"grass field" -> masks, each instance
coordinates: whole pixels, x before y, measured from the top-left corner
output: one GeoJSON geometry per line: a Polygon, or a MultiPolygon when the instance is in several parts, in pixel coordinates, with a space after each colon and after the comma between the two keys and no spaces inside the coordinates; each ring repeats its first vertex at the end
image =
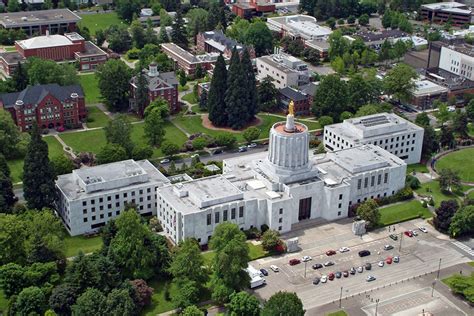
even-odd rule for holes
{"type": "Polygon", "coordinates": [[[101,101],[101,94],[98,85],[98,76],[97,78],[95,74],[85,74],[87,75],[82,75],[78,76],[79,78],[79,82],[81,85],[84,91],[86,104],[93,104],[100,103],[101,101]]]}
{"type": "Polygon", "coordinates": [[[474,267],[474,260],[473,262],[469,262],[468,264],[473,267],[474,267]]]}
{"type": "Polygon", "coordinates": [[[100,236],[91,237],[77,236],[71,236],[67,233],[65,240],[66,251],[65,253],[66,257],[70,257],[75,256],[81,251],[85,254],[101,249],[103,243],[100,236]]]}
{"type": "Polygon", "coordinates": [[[453,152],[439,159],[436,163],[436,170],[439,171],[447,168],[458,171],[460,178],[464,181],[470,182],[474,182],[474,168],[471,167],[474,166],[474,148],[468,148],[453,152]]]}
{"type": "Polygon", "coordinates": [[[0,290],[0,315],[4,314],[7,308],[8,303],[8,299],[5,296],[2,290],[0,290]]]}
{"type": "Polygon", "coordinates": [[[95,35],[96,30],[100,29],[104,30],[110,26],[116,24],[123,24],[124,22],[119,19],[118,15],[114,12],[110,13],[86,14],[80,15],[82,19],[78,24],[82,27],[87,27],[89,30],[91,35],[95,35]]]}
{"type": "Polygon", "coordinates": [[[423,208],[420,202],[416,200],[405,202],[383,208],[380,208],[380,225],[385,226],[401,222],[420,217],[424,218],[428,218],[432,217],[432,214],[427,208],[423,208]]]}
{"type": "MultiPolygon", "coordinates": [[[[264,250],[262,246],[260,245],[255,245],[249,242],[248,241],[250,261],[251,260],[255,260],[261,258],[262,258],[268,255],[268,252],[264,250]]],[[[206,265],[210,266],[215,255],[213,251],[209,251],[203,254],[203,255],[206,265]]]]}
{"type": "Polygon", "coordinates": [[[195,104],[197,105],[193,105],[191,108],[193,112],[198,113],[207,113],[207,111],[202,111],[199,106],[199,104],[195,104]]]}
{"type": "Polygon", "coordinates": [[[187,94],[182,97],[182,100],[186,101],[192,104],[196,104],[198,103],[198,99],[197,98],[193,92],[187,94]]]}
{"type": "Polygon", "coordinates": [[[468,132],[469,136],[474,137],[474,125],[473,123],[469,123],[468,126],[468,132]]]}
{"type": "Polygon", "coordinates": [[[339,311],[338,311],[327,314],[327,316],[346,316],[348,315],[345,311],[341,310],[339,311]]]}
{"type": "Polygon", "coordinates": [[[428,173],[428,169],[425,164],[412,164],[407,166],[407,174],[412,174],[413,172],[414,171],[418,173],[428,173]]]}
{"type": "Polygon", "coordinates": [[[154,292],[152,297],[152,301],[151,305],[146,308],[145,309],[143,314],[146,315],[154,316],[167,311],[174,309],[173,302],[165,300],[165,286],[169,286],[169,290],[171,297],[178,291],[177,287],[169,281],[150,281],[149,286],[153,288],[154,292]]]}
{"type": "MultiPolygon", "coordinates": [[[[452,194],[448,192],[441,191],[438,181],[433,181],[422,184],[420,188],[415,190],[417,194],[423,196],[427,196],[431,195],[433,198],[435,203],[435,207],[439,207],[442,201],[453,199],[457,199],[460,203],[463,196],[464,196],[463,192],[456,192],[452,194]]],[[[463,185],[463,190],[467,190],[469,187],[463,185]]]]}
{"type": "Polygon", "coordinates": [[[105,127],[110,120],[110,118],[96,106],[89,106],[88,108],[87,106],[88,112],[88,119],[92,119],[92,122],[88,122],[86,123],[88,128],[103,127],[105,127]]]}

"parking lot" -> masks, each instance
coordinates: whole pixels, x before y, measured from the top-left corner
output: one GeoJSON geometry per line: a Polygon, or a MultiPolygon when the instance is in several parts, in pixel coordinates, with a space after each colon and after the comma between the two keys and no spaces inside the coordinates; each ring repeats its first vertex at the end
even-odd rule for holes
{"type": "Polygon", "coordinates": [[[270,271],[266,279],[267,285],[255,290],[255,294],[262,299],[267,299],[274,293],[281,290],[296,292],[307,310],[344,298],[370,290],[396,284],[410,278],[437,270],[441,261],[441,268],[447,267],[470,260],[454,248],[450,241],[436,238],[432,227],[426,225],[423,220],[415,220],[396,225],[397,242],[387,237],[392,233],[385,229],[365,235],[362,239],[351,234],[349,222],[322,224],[315,228],[307,229],[300,233],[302,249],[299,253],[289,254],[283,257],[259,259],[251,263],[256,269],[264,268],[270,271]],[[356,268],[368,262],[372,264],[372,270],[339,278],[316,285],[312,283],[313,279],[333,272],[349,270],[352,266],[356,268]],[[423,233],[418,230],[418,236],[408,237],[404,235],[400,238],[402,232],[408,230],[415,230],[421,226],[425,226],[429,229],[428,233],[423,233]],[[385,264],[382,268],[376,264],[380,261],[385,259],[389,256],[400,256],[400,263],[385,264]],[[304,256],[311,256],[312,260],[306,263],[302,263],[292,266],[288,265],[289,260],[295,258],[300,259],[304,256]],[[330,249],[337,250],[343,246],[351,248],[348,252],[328,256],[324,253],[330,249]],[[334,261],[335,265],[314,270],[310,267],[316,263],[323,263],[329,261],[334,261]],[[361,250],[369,250],[372,255],[362,258],[357,254],[361,250]],[[280,271],[276,273],[269,269],[270,265],[277,265],[280,271]],[[394,248],[388,251],[383,250],[386,244],[391,244],[394,248]],[[374,276],[376,280],[369,282],[365,281],[368,275],[374,276]]]}

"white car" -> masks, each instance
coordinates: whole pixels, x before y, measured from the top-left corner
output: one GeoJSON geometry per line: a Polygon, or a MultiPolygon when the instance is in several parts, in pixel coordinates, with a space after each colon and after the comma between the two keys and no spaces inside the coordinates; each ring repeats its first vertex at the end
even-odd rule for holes
{"type": "Polygon", "coordinates": [[[310,256],[303,256],[302,260],[303,262],[307,262],[312,260],[312,257],[310,256]]]}
{"type": "Polygon", "coordinates": [[[395,256],[394,258],[393,256],[393,262],[398,263],[399,263],[400,259],[399,256],[395,256]]]}
{"type": "Polygon", "coordinates": [[[364,267],[360,266],[357,268],[357,272],[362,273],[363,272],[363,268],[364,267]]]}
{"type": "Polygon", "coordinates": [[[164,159],[160,161],[160,164],[165,164],[170,162],[170,160],[168,159],[164,159]]]}
{"type": "Polygon", "coordinates": [[[412,232],[413,236],[418,236],[418,233],[414,230],[410,231],[412,232]]]}
{"type": "Polygon", "coordinates": [[[424,233],[428,233],[427,229],[424,227],[419,227],[419,230],[424,233]]]}
{"type": "Polygon", "coordinates": [[[199,157],[199,154],[195,154],[191,155],[191,158],[194,158],[199,157]]]}
{"type": "Polygon", "coordinates": [[[257,144],[256,143],[252,143],[246,146],[249,148],[253,148],[257,147],[257,144]]]}
{"type": "Polygon", "coordinates": [[[376,280],[376,278],[374,276],[370,275],[368,277],[367,275],[366,281],[369,282],[376,280]]]}
{"type": "Polygon", "coordinates": [[[271,265],[270,268],[271,270],[275,272],[279,272],[279,268],[275,265],[271,265]]]}
{"type": "Polygon", "coordinates": [[[448,106],[447,110],[449,111],[447,112],[455,112],[456,109],[455,106],[448,106]]]}
{"type": "Polygon", "coordinates": [[[383,261],[379,261],[378,265],[379,267],[383,267],[384,265],[384,261],[382,260],[383,261]]]}
{"type": "Polygon", "coordinates": [[[326,275],[322,275],[321,277],[321,281],[320,279],[321,283],[326,283],[327,281],[327,276],[326,275]]]}
{"type": "Polygon", "coordinates": [[[350,251],[350,248],[346,247],[341,247],[339,250],[340,253],[342,253],[350,251]]]}

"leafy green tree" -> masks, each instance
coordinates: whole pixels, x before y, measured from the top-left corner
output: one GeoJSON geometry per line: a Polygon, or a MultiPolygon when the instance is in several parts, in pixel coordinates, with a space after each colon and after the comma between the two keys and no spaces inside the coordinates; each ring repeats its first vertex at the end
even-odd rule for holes
{"type": "Polygon", "coordinates": [[[169,141],[165,141],[160,147],[164,155],[167,156],[171,157],[178,153],[179,151],[179,146],[176,144],[169,141]]]}
{"type": "Polygon", "coordinates": [[[180,71],[179,74],[179,82],[181,87],[184,87],[185,86],[187,82],[187,78],[185,73],[184,71],[180,71]]]}
{"type": "Polygon", "coordinates": [[[38,287],[32,286],[24,289],[19,293],[15,303],[15,310],[17,315],[41,315],[45,312],[47,308],[46,301],[46,297],[43,291],[38,287]]]}
{"type": "Polygon", "coordinates": [[[193,305],[189,305],[191,306],[186,307],[181,314],[181,315],[186,316],[204,316],[204,312],[200,310],[197,306],[193,305]]]}
{"type": "Polygon", "coordinates": [[[137,19],[131,23],[130,30],[131,37],[133,42],[133,46],[139,49],[140,49],[144,46],[146,42],[145,37],[145,30],[142,25],[140,21],[137,19]]]}
{"type": "Polygon", "coordinates": [[[148,93],[149,91],[148,86],[148,82],[142,70],[138,74],[136,78],[136,90],[135,94],[136,98],[136,108],[139,115],[143,115],[143,114],[148,103],[148,93]]]}
{"type": "Polygon", "coordinates": [[[168,102],[164,99],[160,97],[158,97],[147,106],[144,112],[145,116],[149,113],[156,110],[160,113],[161,118],[164,120],[168,119],[169,115],[170,115],[170,111],[168,102]]]}
{"type": "Polygon", "coordinates": [[[258,95],[258,102],[261,110],[269,112],[276,110],[278,103],[278,89],[276,89],[273,83],[273,78],[267,75],[260,83],[257,89],[258,95]]]}
{"type": "Polygon", "coordinates": [[[14,153],[16,152],[16,148],[20,140],[20,135],[19,131],[12,118],[11,114],[2,108],[0,111],[0,153],[4,155],[7,158],[13,158],[14,153]]]}
{"type": "Polygon", "coordinates": [[[199,106],[200,110],[205,111],[207,110],[208,96],[208,94],[206,90],[202,90],[201,94],[199,98],[199,106]]]}
{"type": "Polygon", "coordinates": [[[100,151],[97,155],[97,160],[98,164],[105,164],[120,161],[125,160],[129,157],[126,151],[121,145],[109,143],[102,147],[100,151]]]}
{"type": "Polygon", "coordinates": [[[354,116],[356,117],[360,117],[385,112],[384,108],[381,107],[377,104],[366,104],[368,105],[361,106],[357,111],[354,116]]]}
{"type": "Polygon", "coordinates": [[[438,108],[438,112],[436,113],[436,117],[441,125],[442,124],[443,124],[449,120],[451,116],[450,111],[449,113],[447,104],[438,100],[435,100],[434,104],[433,102],[433,107],[438,108]]]}
{"type": "Polygon", "coordinates": [[[247,244],[245,235],[236,224],[226,222],[218,225],[215,229],[210,243],[210,247],[216,254],[213,260],[212,267],[211,284],[214,290],[213,294],[213,298],[223,301],[229,300],[225,295],[241,289],[245,286],[248,286],[249,276],[243,269],[247,267],[249,260],[249,249],[247,244]]]}
{"type": "Polygon", "coordinates": [[[64,174],[66,174],[71,173],[74,168],[74,165],[71,159],[70,159],[64,155],[61,154],[52,158],[51,163],[55,175],[58,176],[64,174]]]}
{"type": "Polygon", "coordinates": [[[334,121],[337,120],[342,112],[347,108],[348,101],[347,84],[336,75],[328,75],[322,79],[318,89],[316,91],[312,108],[312,112],[318,117],[327,115],[332,117],[334,121]]]}
{"type": "Polygon", "coordinates": [[[250,25],[250,23],[248,20],[237,17],[229,28],[227,29],[226,34],[228,37],[232,38],[241,43],[245,43],[246,41],[246,37],[247,31],[250,25]]]}
{"type": "Polygon", "coordinates": [[[262,245],[265,250],[269,251],[274,250],[276,246],[280,243],[280,240],[278,231],[273,230],[269,229],[270,230],[265,231],[262,236],[262,245]]]}
{"type": "Polygon", "coordinates": [[[76,302],[72,307],[72,315],[96,315],[103,316],[107,315],[106,312],[106,298],[102,292],[98,290],[93,288],[89,288],[81,295],[79,297],[76,302]]]}
{"type": "Polygon", "coordinates": [[[295,316],[302,316],[305,314],[305,310],[303,309],[303,305],[301,301],[296,294],[297,293],[292,293],[279,291],[271,296],[265,305],[262,311],[262,316],[282,315],[295,316]]]}
{"type": "Polygon", "coordinates": [[[364,14],[362,15],[358,18],[358,22],[360,25],[365,26],[369,24],[369,16],[368,14],[364,14]]]}
{"type": "Polygon", "coordinates": [[[116,316],[127,315],[135,315],[136,307],[133,300],[131,298],[127,289],[114,289],[107,295],[106,304],[106,315],[112,315],[116,316]]]}
{"type": "Polygon", "coordinates": [[[424,157],[428,157],[430,156],[439,149],[439,144],[438,137],[434,129],[430,126],[426,126],[425,128],[424,126],[424,135],[422,149],[422,156],[424,157]]]}
{"type": "MultiPolygon", "coordinates": [[[[11,179],[1,171],[0,172],[0,212],[9,213],[11,213],[14,205],[16,203],[17,199],[15,196],[11,179]]],[[[0,155],[0,160],[2,159],[3,155],[0,155]]]]}
{"type": "Polygon", "coordinates": [[[251,60],[249,50],[245,49],[242,55],[241,61],[241,65],[243,70],[243,83],[246,91],[244,101],[244,105],[246,108],[247,117],[245,119],[245,124],[252,120],[259,110],[258,105],[258,95],[255,74],[251,60]]]}
{"type": "Polygon", "coordinates": [[[255,140],[258,139],[261,133],[261,131],[259,128],[255,127],[250,127],[245,130],[244,131],[242,135],[247,142],[250,143],[255,140]]]}
{"type": "Polygon", "coordinates": [[[7,5],[7,11],[10,12],[17,12],[21,10],[21,7],[19,2],[17,1],[9,1],[7,5]]]}
{"type": "Polygon", "coordinates": [[[451,169],[441,169],[439,172],[439,180],[440,188],[445,191],[451,192],[462,189],[461,188],[461,180],[459,176],[458,172],[451,169]]]}
{"type": "Polygon", "coordinates": [[[135,160],[142,160],[151,158],[153,155],[153,149],[151,146],[145,145],[138,145],[133,148],[132,154],[131,158],[135,160]]]}
{"type": "Polygon", "coordinates": [[[128,156],[132,156],[131,155],[134,145],[131,139],[132,126],[127,116],[122,114],[121,114],[114,117],[114,119],[110,120],[107,125],[104,129],[106,138],[108,144],[113,144],[118,145],[122,147],[126,150],[128,156]]]}
{"type": "Polygon", "coordinates": [[[27,70],[27,76],[29,79],[29,85],[45,84],[56,83],[60,85],[69,85],[78,83],[78,79],[77,72],[73,65],[67,64],[58,64],[54,61],[50,60],[41,59],[37,57],[30,57],[27,61],[25,66],[27,70]]]}
{"type": "Polygon", "coordinates": [[[457,110],[454,114],[452,120],[452,125],[451,125],[453,132],[457,133],[460,137],[465,138],[469,137],[468,136],[468,117],[466,113],[459,110],[457,110]]]}
{"type": "Polygon", "coordinates": [[[357,209],[357,215],[361,218],[367,221],[371,227],[372,227],[376,226],[379,222],[380,218],[380,214],[377,203],[374,200],[370,199],[359,205],[357,209]]]}
{"type": "Polygon", "coordinates": [[[162,44],[163,43],[169,43],[170,41],[167,31],[166,32],[166,28],[164,25],[160,27],[160,31],[158,37],[158,43],[162,44]]]}
{"type": "Polygon", "coordinates": [[[366,74],[358,73],[354,74],[350,79],[347,84],[348,94],[348,102],[351,109],[354,114],[362,106],[371,103],[377,102],[382,90],[382,84],[381,80],[377,79],[374,72],[367,72],[366,74]]]}
{"type": "Polygon", "coordinates": [[[140,279],[136,279],[129,282],[133,289],[134,293],[133,297],[135,305],[141,309],[151,304],[152,300],[152,296],[154,291],[154,289],[148,286],[148,285],[145,280],[140,279]]]}
{"type": "Polygon", "coordinates": [[[169,264],[169,254],[164,237],[155,235],[151,232],[147,226],[141,222],[140,215],[133,209],[123,211],[116,221],[117,232],[115,236],[111,241],[108,251],[108,255],[115,262],[123,273],[124,277],[148,279],[156,275],[164,273],[169,264]]]}
{"type": "Polygon", "coordinates": [[[172,26],[173,20],[172,18],[165,9],[160,9],[159,13],[160,19],[160,27],[172,26]]]}
{"type": "Polygon", "coordinates": [[[344,39],[342,32],[339,30],[335,30],[329,37],[329,45],[330,45],[328,53],[330,60],[334,60],[336,57],[340,57],[346,52],[349,50],[350,43],[349,42],[345,37],[344,39]]]}
{"type": "Polygon", "coordinates": [[[152,22],[150,18],[148,18],[147,21],[147,26],[145,30],[145,42],[149,44],[158,44],[158,38],[154,30],[152,22]]]}
{"type": "Polygon", "coordinates": [[[187,26],[188,28],[188,34],[194,38],[201,32],[208,30],[214,30],[208,28],[209,18],[211,13],[202,8],[194,8],[189,10],[186,16],[188,20],[187,26]]]}
{"type": "Polygon", "coordinates": [[[199,302],[199,298],[200,288],[197,282],[190,280],[186,278],[182,278],[175,280],[177,286],[180,290],[174,293],[172,299],[176,308],[185,308],[199,302]]]}
{"type": "Polygon", "coordinates": [[[430,119],[427,113],[426,112],[422,112],[416,116],[415,123],[418,125],[423,127],[430,126],[430,119]]]}
{"type": "Polygon", "coordinates": [[[145,136],[148,140],[149,144],[152,146],[159,146],[162,142],[165,135],[164,124],[159,108],[155,108],[154,110],[148,111],[145,117],[145,123],[144,128],[145,136]]]}
{"type": "Polygon", "coordinates": [[[321,128],[323,128],[327,125],[330,125],[334,123],[334,121],[332,117],[330,116],[321,116],[318,120],[318,121],[321,126],[321,128]]]}
{"type": "Polygon", "coordinates": [[[271,52],[273,48],[273,36],[271,32],[265,22],[258,20],[250,24],[246,32],[245,39],[245,44],[254,46],[256,56],[258,57],[267,54],[271,52]]]}
{"type": "Polygon", "coordinates": [[[22,63],[18,62],[17,66],[14,71],[12,75],[12,82],[14,85],[14,90],[17,91],[21,91],[25,89],[28,85],[29,80],[28,75],[27,68],[26,70],[22,63]]]}
{"type": "Polygon", "coordinates": [[[330,17],[330,18],[326,20],[326,25],[332,29],[333,30],[335,29],[336,23],[336,19],[334,17],[330,17]]]}
{"type": "Polygon", "coordinates": [[[106,35],[104,31],[105,30],[99,29],[95,31],[95,36],[96,44],[100,47],[101,47],[103,43],[104,43],[106,39],[106,35]]]}
{"type": "Polygon", "coordinates": [[[76,288],[71,285],[67,283],[64,283],[57,286],[53,289],[50,297],[49,298],[49,305],[54,311],[57,315],[62,316],[71,315],[71,307],[75,302],[78,295],[76,288]]]}
{"type": "Polygon", "coordinates": [[[228,76],[227,78],[228,82],[227,90],[225,94],[225,111],[227,114],[227,126],[228,126],[234,129],[240,129],[248,122],[249,113],[244,113],[247,111],[246,88],[243,83],[246,76],[244,73],[244,68],[241,63],[239,55],[235,47],[232,52],[232,56],[230,62],[228,76]]]}
{"type": "Polygon", "coordinates": [[[471,99],[466,107],[465,106],[466,113],[471,121],[474,121],[474,98],[472,99],[471,99]]]}
{"type": "Polygon", "coordinates": [[[201,289],[204,286],[208,279],[207,271],[204,268],[204,260],[197,242],[193,239],[186,239],[179,244],[173,256],[169,271],[173,275],[174,279],[187,279],[196,282],[201,289]]]}
{"type": "Polygon", "coordinates": [[[439,231],[444,233],[448,232],[452,221],[453,217],[458,210],[459,206],[456,200],[445,200],[447,201],[442,201],[439,207],[435,211],[436,216],[434,217],[433,222],[434,227],[439,231]]]}
{"type": "Polygon", "coordinates": [[[354,114],[348,111],[343,111],[345,112],[342,112],[339,118],[339,121],[344,121],[344,120],[352,118],[354,115],[354,114]]]}
{"type": "Polygon", "coordinates": [[[231,294],[229,304],[227,305],[229,312],[231,316],[260,316],[260,304],[256,297],[244,291],[240,292],[231,294]]]}
{"type": "Polygon", "coordinates": [[[181,10],[177,10],[172,28],[171,38],[172,42],[181,47],[185,49],[188,45],[188,41],[183,17],[182,12],[181,10]]]}
{"type": "Polygon", "coordinates": [[[449,227],[449,234],[453,237],[457,237],[474,232],[474,205],[470,205],[462,208],[457,211],[451,219],[451,223],[449,227]]]}
{"type": "Polygon", "coordinates": [[[237,141],[237,138],[231,133],[221,133],[217,135],[215,139],[218,146],[224,146],[227,148],[233,148],[235,145],[237,141]]]}
{"type": "Polygon", "coordinates": [[[192,143],[194,150],[201,150],[208,145],[208,143],[207,139],[201,136],[202,137],[198,137],[193,140],[192,143]]]}
{"type": "Polygon", "coordinates": [[[207,108],[209,112],[209,118],[214,126],[225,126],[228,120],[226,110],[227,106],[226,105],[225,97],[228,86],[227,82],[228,80],[226,65],[224,59],[222,55],[220,55],[217,60],[215,66],[213,75],[211,81],[207,103],[207,108]]]}
{"type": "Polygon", "coordinates": [[[125,110],[128,106],[128,95],[131,76],[131,70],[122,60],[111,59],[99,67],[96,73],[98,80],[98,85],[102,96],[112,111],[120,111],[125,110]]]}
{"type": "Polygon", "coordinates": [[[48,153],[48,145],[42,138],[37,124],[35,122],[32,129],[30,142],[28,146],[23,169],[23,187],[24,197],[30,209],[36,209],[40,210],[44,207],[52,207],[56,198],[56,191],[54,182],[55,178],[54,172],[50,164],[48,153]]]}
{"type": "Polygon", "coordinates": [[[397,64],[395,67],[388,71],[387,75],[384,77],[383,81],[385,92],[392,95],[397,99],[405,102],[410,100],[414,86],[414,81],[418,76],[415,70],[409,66],[405,64],[397,64]]]}

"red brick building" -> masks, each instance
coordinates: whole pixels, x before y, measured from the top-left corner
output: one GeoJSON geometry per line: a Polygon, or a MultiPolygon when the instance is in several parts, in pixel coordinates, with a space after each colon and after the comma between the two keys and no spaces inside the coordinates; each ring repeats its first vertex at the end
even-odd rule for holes
{"type": "Polygon", "coordinates": [[[80,66],[79,69],[82,71],[88,71],[96,69],[99,65],[105,63],[107,59],[107,54],[93,43],[88,41],[85,41],[83,37],[76,33],[67,33],[63,35],[55,34],[54,36],[48,33],[44,36],[40,36],[20,41],[15,41],[16,52],[10,52],[0,53],[0,69],[7,76],[11,75],[18,62],[23,62],[30,57],[38,57],[43,59],[47,59],[55,61],[74,60],[78,61],[80,66]]]}
{"type": "MultiPolygon", "coordinates": [[[[171,113],[177,113],[180,109],[178,98],[178,82],[174,73],[175,72],[158,73],[157,64],[153,63],[149,65],[149,70],[144,74],[148,84],[148,104],[157,98],[160,97],[166,100],[169,105],[171,113]]],[[[138,109],[136,96],[137,86],[137,75],[130,80],[130,96],[129,103],[130,109],[138,114],[143,117],[143,113],[138,109]]]]}
{"type": "Polygon", "coordinates": [[[84,94],[80,85],[62,86],[62,87],[57,84],[42,85],[30,86],[20,92],[9,93],[0,95],[0,107],[10,112],[14,121],[21,131],[25,131],[31,128],[33,122],[36,121],[41,128],[78,127],[87,116],[87,111],[85,105],[84,94]]]}
{"type": "MultiPolygon", "coordinates": [[[[239,53],[242,53],[245,46],[232,39],[227,37],[221,30],[214,30],[216,31],[211,31],[199,33],[196,38],[197,40],[197,47],[198,51],[210,53],[213,52],[222,53],[225,59],[230,59],[232,55],[232,51],[235,46],[239,53]]],[[[249,51],[251,58],[255,58],[255,51],[253,47],[246,47],[249,51]]]]}
{"type": "Polygon", "coordinates": [[[232,12],[241,18],[250,19],[256,16],[261,16],[266,13],[271,13],[275,12],[275,3],[269,3],[261,1],[251,0],[248,2],[240,2],[232,4],[232,12]]]}
{"type": "Polygon", "coordinates": [[[212,65],[217,61],[219,54],[215,53],[208,53],[201,55],[194,55],[173,43],[162,43],[161,46],[162,50],[169,58],[173,60],[176,67],[182,70],[189,76],[193,76],[195,73],[197,67],[200,66],[204,73],[208,70],[210,70],[212,65]]]}

